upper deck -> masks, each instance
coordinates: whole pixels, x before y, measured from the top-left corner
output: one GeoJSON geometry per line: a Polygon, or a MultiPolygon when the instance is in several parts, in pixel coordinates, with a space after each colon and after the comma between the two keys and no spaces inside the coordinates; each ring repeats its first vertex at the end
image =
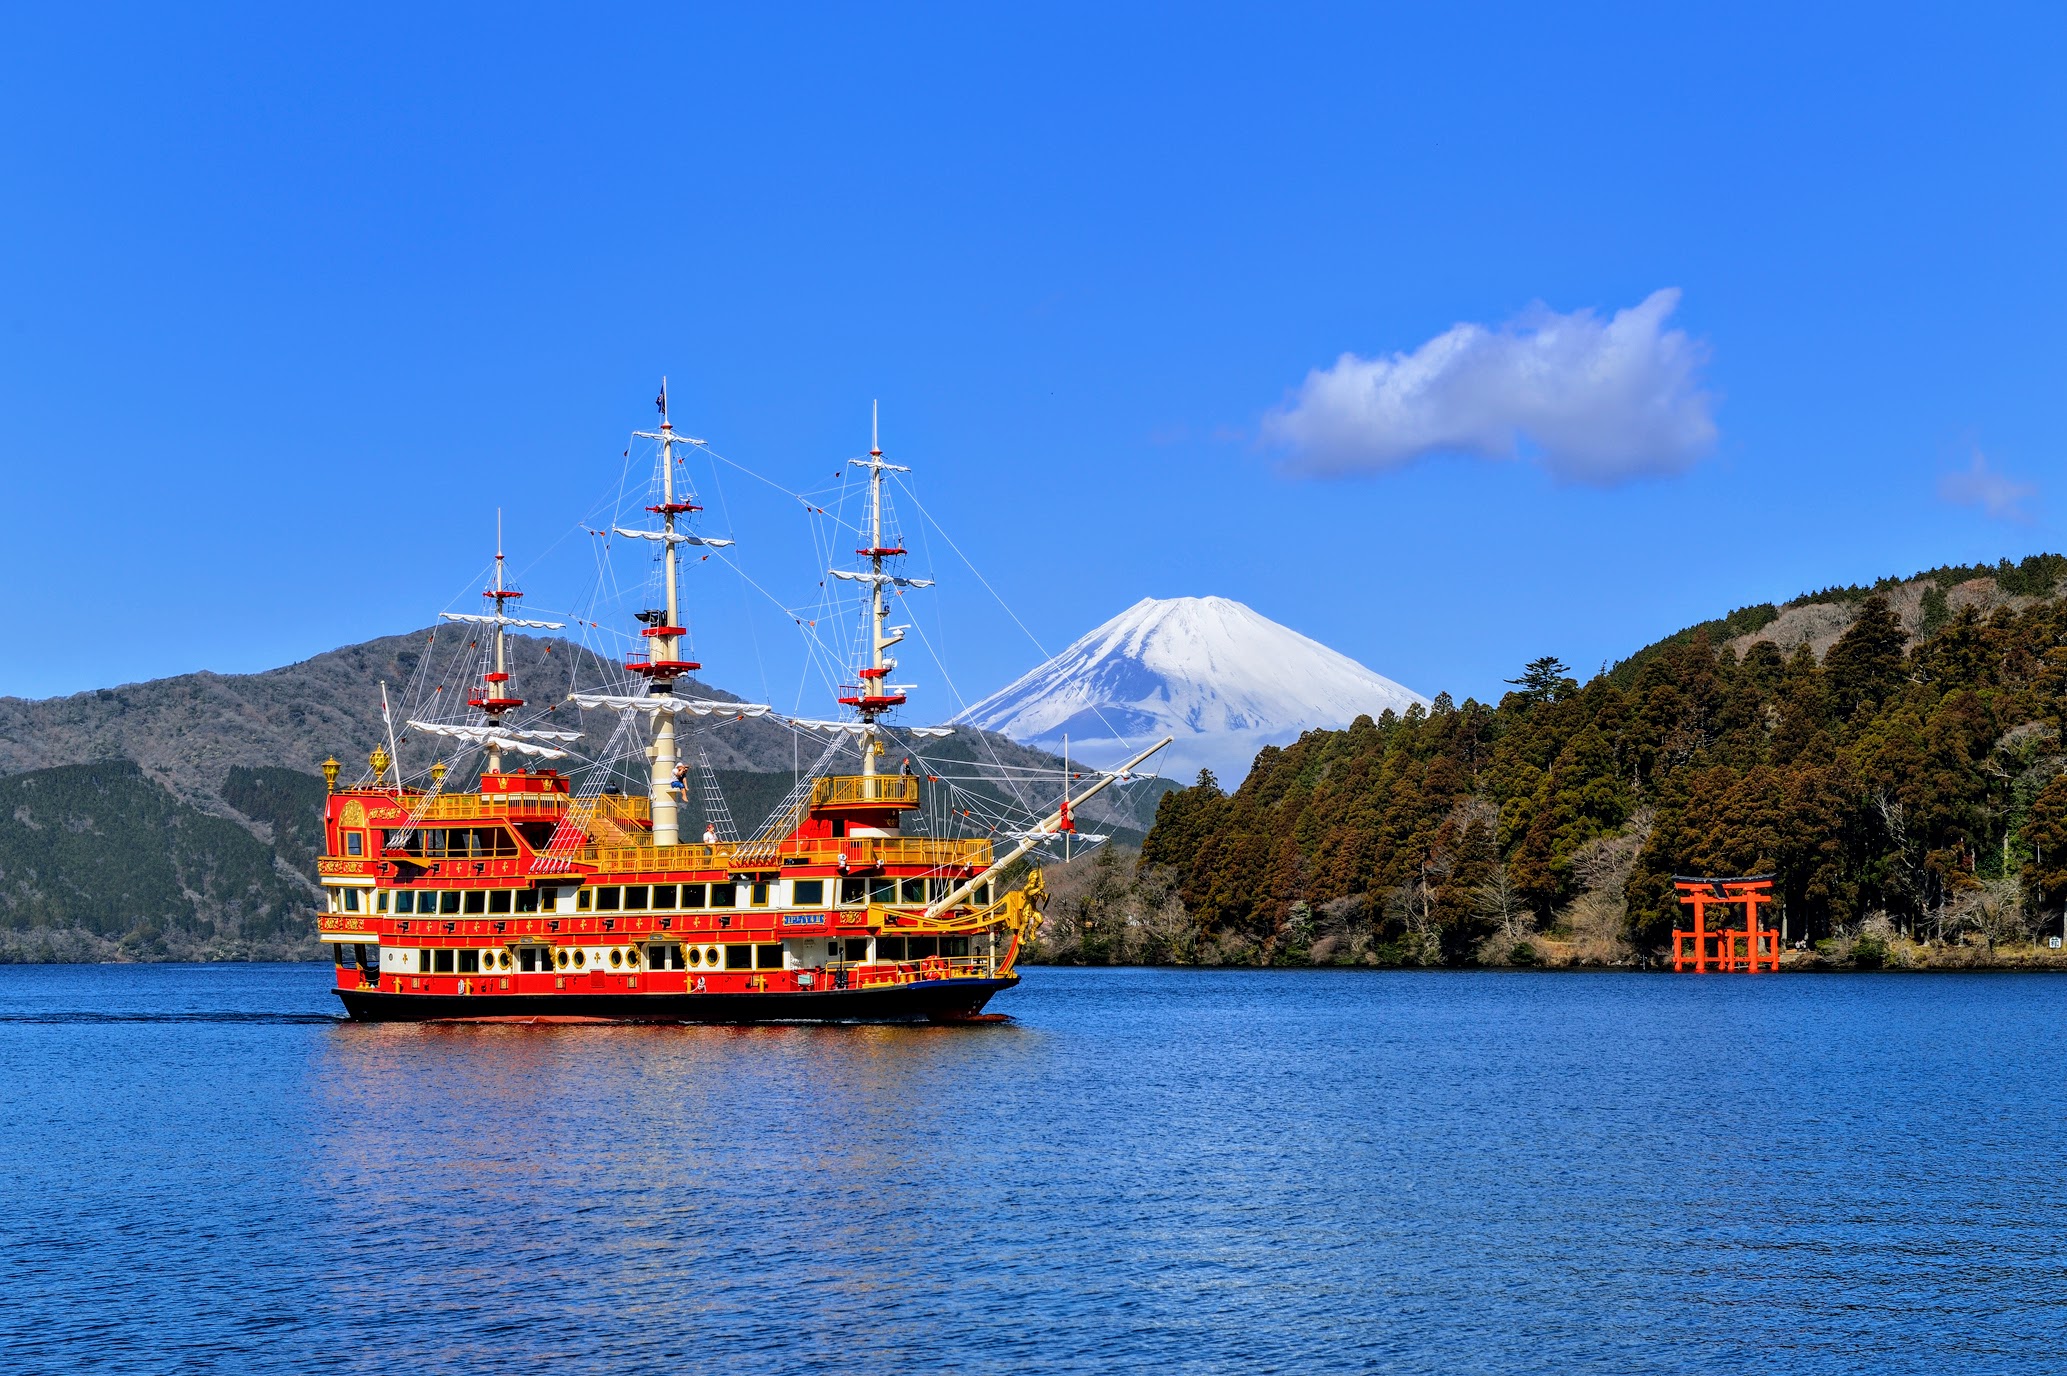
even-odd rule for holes
{"type": "Polygon", "coordinates": [[[398,865],[461,873],[494,887],[542,875],[624,877],[684,873],[805,872],[935,874],[974,872],[992,863],[992,841],[896,835],[895,817],[920,805],[919,779],[898,775],[820,777],[792,810],[779,839],[655,845],[650,798],[613,793],[575,799],[555,774],[485,776],[478,791],[430,796],[416,789],[348,788],[332,794],[325,875],[392,874],[398,865]]]}

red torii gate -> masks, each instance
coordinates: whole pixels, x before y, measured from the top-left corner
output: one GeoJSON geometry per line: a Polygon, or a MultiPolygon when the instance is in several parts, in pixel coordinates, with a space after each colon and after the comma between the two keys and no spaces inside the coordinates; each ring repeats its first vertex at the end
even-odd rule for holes
{"type": "Polygon", "coordinates": [[[1674,970],[1758,972],[1779,969],[1779,932],[1771,927],[1760,927],[1758,906],[1773,903],[1772,874],[1723,878],[1674,876],[1680,904],[1691,906],[1694,915],[1692,930],[1674,929],[1674,970]],[[1713,907],[1732,908],[1741,904],[1746,912],[1744,927],[1707,929],[1707,909],[1713,907]]]}

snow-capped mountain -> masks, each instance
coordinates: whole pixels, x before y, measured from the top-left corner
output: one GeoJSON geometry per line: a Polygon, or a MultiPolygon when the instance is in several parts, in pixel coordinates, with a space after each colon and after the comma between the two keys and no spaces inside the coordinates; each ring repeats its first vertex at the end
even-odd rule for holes
{"type": "Polygon", "coordinates": [[[1070,756],[1093,765],[1113,765],[1166,733],[1177,738],[1145,766],[1187,783],[1205,766],[1230,790],[1245,776],[1256,752],[1267,744],[1286,744],[1315,727],[1340,728],[1364,713],[1400,712],[1427,699],[1327,647],[1225,597],[1144,599],[1067,647],[1060,654],[955,718],[1029,745],[1059,752],[1067,735],[1070,756]]]}

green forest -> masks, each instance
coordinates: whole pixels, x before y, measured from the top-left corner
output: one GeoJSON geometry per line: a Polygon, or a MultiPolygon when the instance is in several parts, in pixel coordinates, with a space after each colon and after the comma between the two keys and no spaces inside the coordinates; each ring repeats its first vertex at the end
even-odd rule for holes
{"type": "Polygon", "coordinates": [[[1048,955],[1058,960],[1421,965],[1655,963],[1681,919],[1671,876],[1773,873],[1795,959],[1918,964],[1934,951],[1973,962],[2060,932],[2067,891],[2067,780],[2060,751],[2067,700],[2067,559],[2045,554],[2015,564],[1925,573],[1914,638],[1890,607],[1905,582],[1913,600],[1918,579],[1822,591],[1787,605],[1837,607],[1850,622],[1822,656],[1756,639],[1740,654],[1728,644],[1774,622],[1780,608],[1751,608],[1671,637],[1581,684],[1549,656],[1527,665],[1496,704],[1450,699],[1264,749],[1232,794],[1209,775],[1165,797],[1137,861],[1109,852],[1059,878],[1048,955]],[[1993,579],[1999,605],[1986,613],[1947,594],[1993,579]]]}

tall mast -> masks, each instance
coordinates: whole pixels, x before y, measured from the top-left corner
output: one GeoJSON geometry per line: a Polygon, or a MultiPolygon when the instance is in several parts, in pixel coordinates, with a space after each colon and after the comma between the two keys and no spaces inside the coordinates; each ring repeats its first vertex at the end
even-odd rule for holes
{"type": "Polygon", "coordinates": [[[863,724],[861,739],[863,775],[873,775],[882,747],[876,725],[883,714],[906,701],[905,695],[885,682],[898,663],[885,652],[902,641],[904,627],[888,627],[890,605],[886,589],[895,586],[929,587],[932,581],[904,578],[885,572],[885,561],[908,553],[902,546],[886,545],[883,530],[882,484],[884,472],[910,472],[909,468],[884,461],[879,438],[879,406],[872,404],[871,448],[868,459],[858,465],[870,469],[869,488],[868,546],[855,551],[869,560],[869,571],[857,575],[834,569],[834,576],[870,584],[868,622],[869,664],[858,671],[863,682],[852,695],[838,698],[842,704],[856,707],[863,724]]]}
{"type": "MultiPolygon", "coordinates": [[[[506,612],[506,602],[524,595],[506,586],[501,512],[498,508],[494,585],[483,593],[493,604],[493,670],[483,675],[484,685],[480,697],[470,700],[469,705],[482,710],[492,731],[500,731],[506,713],[524,705],[525,701],[512,695],[505,645],[505,628],[510,622],[506,612]]],[[[501,773],[503,768],[501,743],[492,735],[488,742],[486,773],[501,773]]]]}
{"type": "MultiPolygon", "coordinates": [[[[676,462],[672,446],[701,444],[700,440],[674,433],[668,413],[667,383],[664,377],[656,402],[661,418],[658,432],[634,432],[634,437],[658,441],[661,470],[661,502],[645,509],[661,518],[660,531],[615,528],[619,534],[661,543],[665,607],[637,613],[650,647],[646,655],[628,661],[626,668],[647,678],[650,697],[671,697],[676,679],[703,666],[683,658],[683,639],[687,633],[680,614],[677,546],[689,544],[719,548],[731,545],[732,540],[703,538],[677,529],[678,518],[703,509],[692,501],[678,500],[673,472],[676,462]]],[[[677,802],[671,788],[678,756],[674,712],[655,710],[649,787],[654,845],[672,846],[680,843],[677,802]]]]}

